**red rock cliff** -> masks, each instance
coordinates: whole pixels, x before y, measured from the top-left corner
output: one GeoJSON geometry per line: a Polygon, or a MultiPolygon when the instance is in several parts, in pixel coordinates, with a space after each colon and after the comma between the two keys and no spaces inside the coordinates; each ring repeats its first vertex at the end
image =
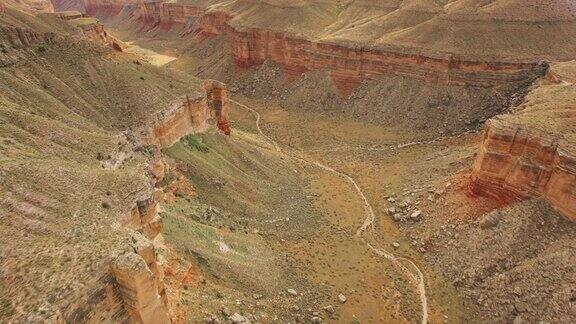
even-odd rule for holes
{"type": "MultiPolygon", "coordinates": [[[[236,66],[247,68],[261,64],[268,59],[282,65],[289,76],[294,77],[306,71],[322,69],[329,70],[335,83],[344,95],[349,94],[360,80],[367,79],[376,79],[384,75],[402,76],[424,81],[450,85],[490,86],[529,79],[542,72],[537,62],[516,62],[500,60],[478,60],[466,59],[453,54],[438,54],[434,56],[410,53],[399,49],[381,49],[364,47],[357,45],[341,45],[324,42],[318,42],[260,28],[239,29],[229,24],[233,17],[228,13],[214,9],[207,10],[196,5],[156,1],[138,3],[141,19],[145,22],[157,24],[167,29],[174,24],[183,24],[191,17],[200,17],[200,23],[197,32],[205,36],[220,34],[226,34],[232,43],[232,55],[236,66]]],[[[134,2],[127,0],[88,0],[93,2],[94,11],[119,12],[120,5],[134,2]],[[112,2],[115,9],[109,9],[112,2]]]]}
{"type": "Polygon", "coordinates": [[[547,133],[525,127],[497,120],[492,120],[487,124],[484,139],[474,166],[471,187],[472,191],[477,194],[491,196],[497,199],[506,200],[535,196],[542,196],[554,207],[567,217],[576,221],[576,147],[563,140],[561,136],[547,133]]]}
{"type": "Polygon", "coordinates": [[[186,96],[178,100],[173,106],[156,116],[156,122],[152,128],[151,134],[147,136],[146,142],[164,147],[170,147],[185,135],[201,132],[207,129],[210,120],[215,120],[218,127],[224,134],[229,135],[230,131],[227,114],[228,108],[227,94],[225,85],[217,81],[212,80],[208,80],[203,83],[205,92],[203,96],[194,97],[186,96]]]}
{"type": "Polygon", "coordinates": [[[83,0],[84,4],[84,9],[87,14],[91,16],[112,16],[117,15],[121,11],[124,6],[131,4],[137,4],[142,1],[136,0],[83,0]]]}

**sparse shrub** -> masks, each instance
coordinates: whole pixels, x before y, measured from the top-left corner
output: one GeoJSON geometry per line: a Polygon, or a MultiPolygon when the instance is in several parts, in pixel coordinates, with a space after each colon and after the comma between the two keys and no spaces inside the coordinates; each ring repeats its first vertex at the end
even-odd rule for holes
{"type": "Polygon", "coordinates": [[[48,50],[47,49],[45,46],[41,45],[36,48],[36,52],[40,54],[44,53],[48,50]]]}
{"type": "Polygon", "coordinates": [[[195,150],[205,153],[209,152],[209,147],[202,142],[201,138],[198,137],[194,135],[189,135],[185,137],[184,136],[183,140],[186,145],[192,149],[195,150]]]}
{"type": "Polygon", "coordinates": [[[145,79],[142,75],[140,78],[141,80],[145,80],[145,79]]]}
{"type": "Polygon", "coordinates": [[[104,155],[100,152],[98,152],[96,158],[99,162],[100,161],[104,160],[104,155]]]}
{"type": "Polygon", "coordinates": [[[109,203],[105,202],[104,201],[101,205],[102,208],[106,209],[110,209],[110,207],[111,207],[109,203]]]}

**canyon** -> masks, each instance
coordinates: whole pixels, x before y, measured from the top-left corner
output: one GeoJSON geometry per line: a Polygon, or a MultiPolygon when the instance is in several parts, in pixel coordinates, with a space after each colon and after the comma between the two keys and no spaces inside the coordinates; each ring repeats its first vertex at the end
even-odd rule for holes
{"type": "MultiPolygon", "coordinates": [[[[498,84],[523,81],[540,76],[544,70],[537,61],[516,62],[480,60],[474,61],[456,55],[439,53],[433,56],[365,47],[360,48],[325,42],[318,42],[294,36],[278,31],[251,28],[239,30],[230,24],[234,16],[224,11],[210,10],[196,6],[176,3],[146,2],[139,4],[140,18],[145,23],[159,24],[163,29],[175,24],[184,24],[186,20],[195,17],[200,20],[198,29],[194,32],[206,37],[223,34],[230,39],[232,56],[236,67],[248,68],[263,64],[266,61],[272,61],[282,66],[288,77],[294,79],[308,71],[327,69],[342,95],[346,98],[363,79],[375,80],[384,75],[401,76],[423,81],[449,85],[492,86],[498,84]]],[[[91,10],[95,13],[106,11],[105,7],[91,10]]]]}
{"type": "Polygon", "coordinates": [[[576,5],[560,0],[429,1],[219,0],[142,1],[138,0],[55,0],[50,1],[10,1],[0,4],[0,284],[0,322],[215,323],[301,322],[358,323],[572,322],[576,317],[574,304],[576,225],[576,42],[566,41],[576,34],[576,5]]]}
{"type": "Polygon", "coordinates": [[[525,103],[518,108],[519,113],[507,116],[496,117],[487,123],[479,153],[473,168],[471,184],[471,192],[478,194],[488,195],[495,198],[509,201],[532,196],[544,197],[550,204],[568,218],[574,220],[576,216],[576,152],[574,148],[572,123],[574,119],[573,103],[574,97],[571,74],[564,71],[570,71],[572,63],[554,65],[548,72],[547,77],[542,79],[539,85],[529,93],[525,103]]]}

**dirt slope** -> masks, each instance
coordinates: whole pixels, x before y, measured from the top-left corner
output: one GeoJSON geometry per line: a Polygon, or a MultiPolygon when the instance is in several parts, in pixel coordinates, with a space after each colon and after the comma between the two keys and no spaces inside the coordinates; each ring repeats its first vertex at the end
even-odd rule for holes
{"type": "Polygon", "coordinates": [[[56,35],[47,42],[41,37],[27,46],[7,47],[0,56],[11,58],[5,66],[0,67],[0,267],[0,286],[4,292],[0,300],[0,322],[34,322],[59,317],[71,322],[85,320],[89,314],[98,317],[98,311],[91,308],[98,299],[98,293],[111,278],[107,277],[106,260],[112,252],[125,246],[126,233],[119,228],[119,216],[138,199],[149,194],[148,158],[146,151],[134,152],[134,137],[122,132],[133,126],[140,126],[152,119],[154,114],[183,94],[194,92],[198,85],[196,79],[171,76],[161,69],[135,63],[135,58],[118,53],[82,38],[74,29],[59,22],[9,11],[0,17],[0,25],[7,27],[15,25],[38,35],[48,32],[56,35]]]}

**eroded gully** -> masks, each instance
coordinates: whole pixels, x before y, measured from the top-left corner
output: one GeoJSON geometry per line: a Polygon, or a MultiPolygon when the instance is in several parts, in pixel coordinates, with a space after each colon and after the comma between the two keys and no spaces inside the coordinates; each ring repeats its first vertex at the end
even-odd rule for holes
{"type": "Polygon", "coordinates": [[[325,171],[333,174],[343,179],[352,185],[355,191],[363,202],[365,219],[363,223],[358,229],[355,236],[364,242],[369,249],[375,254],[386,259],[408,276],[410,280],[416,287],[419,293],[422,312],[422,319],[421,323],[424,324],[428,322],[428,302],[426,294],[425,280],[423,274],[417,265],[412,261],[406,258],[398,256],[378,246],[375,236],[376,231],[375,226],[375,214],[371,205],[366,196],[358,184],[352,177],[329,166],[296,153],[287,151],[282,149],[279,144],[263,132],[261,128],[261,117],[258,111],[232,99],[229,99],[230,102],[250,112],[256,118],[256,127],[260,135],[266,139],[274,148],[274,150],[278,153],[307,164],[313,165],[325,171]],[[371,239],[372,243],[367,239],[367,235],[371,239]]]}

